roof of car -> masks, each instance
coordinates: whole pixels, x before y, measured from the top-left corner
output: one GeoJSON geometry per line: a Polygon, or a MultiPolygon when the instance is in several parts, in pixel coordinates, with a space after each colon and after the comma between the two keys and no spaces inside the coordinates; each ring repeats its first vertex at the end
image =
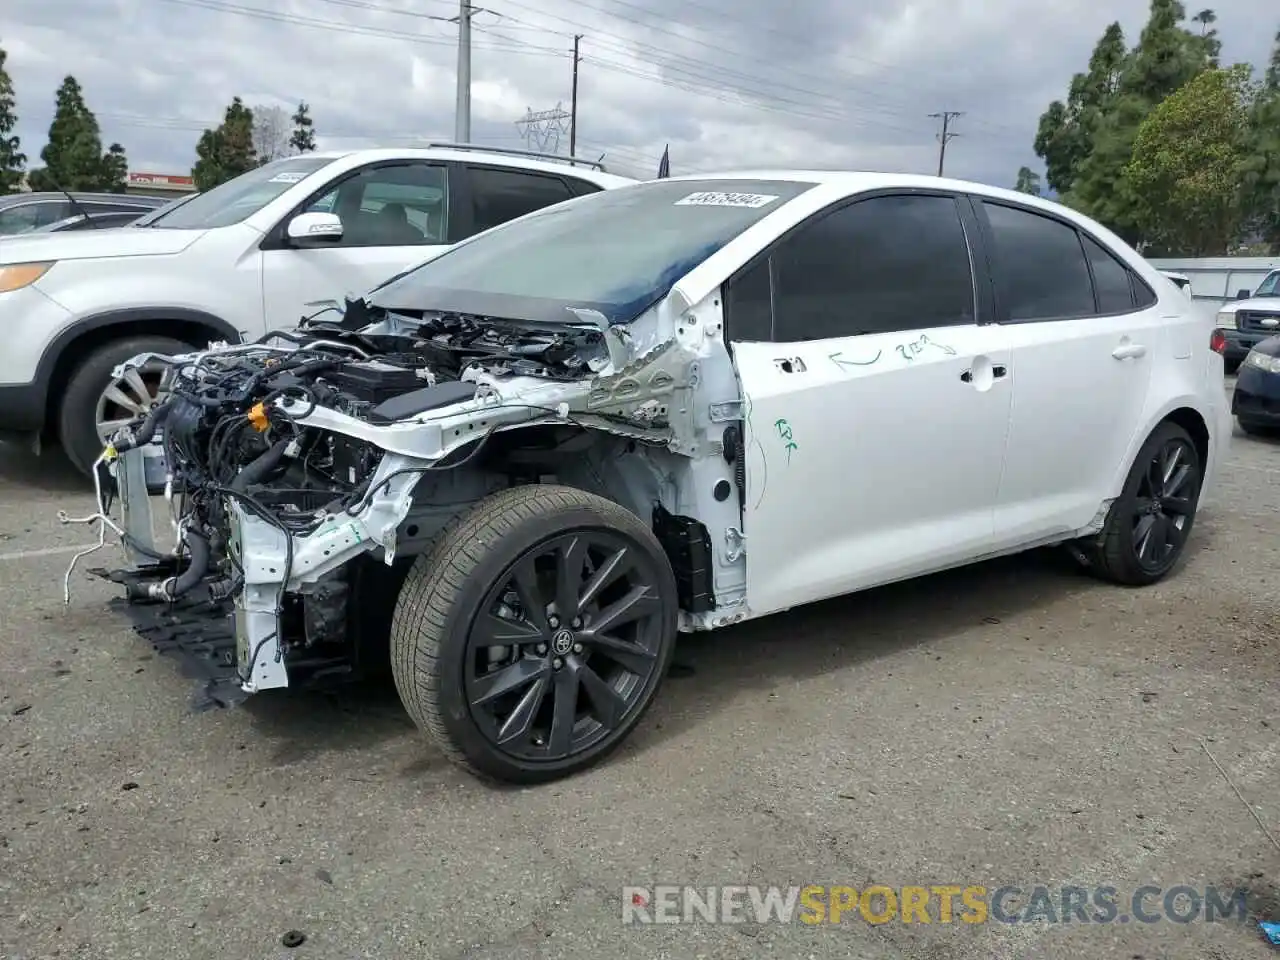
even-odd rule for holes
{"type": "Polygon", "coordinates": [[[308,157],[335,160],[356,156],[361,162],[376,162],[380,160],[421,159],[477,163],[490,163],[515,168],[560,175],[568,175],[604,186],[619,186],[636,181],[630,178],[603,172],[588,165],[592,161],[576,157],[576,164],[568,156],[561,159],[541,159],[503,151],[499,147],[489,152],[478,146],[473,148],[459,149],[440,146],[416,148],[374,148],[368,149],[319,151],[308,153],[308,157]]]}
{"type": "MultiPolygon", "coordinates": [[[[77,201],[108,201],[114,204],[131,205],[150,208],[159,206],[166,202],[168,198],[132,194],[71,191],[70,196],[77,201]]],[[[54,200],[66,200],[68,194],[57,191],[31,191],[0,196],[0,208],[37,201],[54,200]]]]}
{"type": "Polygon", "coordinates": [[[995,198],[999,197],[1048,208],[1061,208],[1058,204],[1037,196],[978,182],[921,174],[844,170],[771,169],[766,168],[703,173],[670,177],[671,180],[701,182],[715,180],[768,180],[830,186],[846,190],[850,193],[889,188],[945,189],[982,194],[995,198]]]}

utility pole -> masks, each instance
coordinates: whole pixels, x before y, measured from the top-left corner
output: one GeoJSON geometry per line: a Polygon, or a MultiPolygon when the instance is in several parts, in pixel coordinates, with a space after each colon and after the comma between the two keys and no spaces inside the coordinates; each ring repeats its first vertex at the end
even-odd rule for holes
{"type": "Polygon", "coordinates": [[[942,120],[942,129],[939,136],[940,148],[938,164],[938,177],[943,176],[946,146],[949,140],[960,135],[950,130],[950,120],[964,116],[964,112],[954,111],[941,111],[943,112],[930,114],[931,118],[942,120]]]}
{"type": "Polygon", "coordinates": [[[457,71],[457,83],[455,117],[455,140],[460,143],[470,143],[471,45],[471,18],[482,10],[471,5],[470,0],[460,0],[457,20],[459,29],[457,71]]]}
{"type": "Polygon", "coordinates": [[[579,55],[579,44],[584,35],[575,35],[573,51],[572,94],[570,124],[570,134],[569,155],[572,159],[575,155],[578,106],[578,81],[579,71],[578,67],[581,59],[579,55]]]}

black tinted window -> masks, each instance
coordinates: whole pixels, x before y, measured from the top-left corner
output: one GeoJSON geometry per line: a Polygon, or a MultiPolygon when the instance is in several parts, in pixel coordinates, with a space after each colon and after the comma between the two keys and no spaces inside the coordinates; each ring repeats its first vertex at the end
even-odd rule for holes
{"type": "Polygon", "coordinates": [[[1139,309],[1146,309],[1154,305],[1157,301],[1157,297],[1155,293],[1142,279],[1135,275],[1132,275],[1132,282],[1135,307],[1139,309]]]}
{"type": "Polygon", "coordinates": [[[770,261],[766,257],[730,281],[724,292],[724,311],[727,330],[727,339],[733,341],[769,341],[772,336],[772,310],[771,297],[772,291],[769,273],[770,261]]]}
{"type": "Polygon", "coordinates": [[[1098,243],[1086,235],[1081,235],[1092,271],[1098,311],[1103,314],[1124,312],[1133,309],[1133,296],[1130,281],[1130,271],[1098,243]]]}
{"type": "Polygon", "coordinates": [[[774,340],[784,342],[916,329],[975,322],[975,297],[968,249],[957,206],[953,198],[936,196],[886,196],[860,201],[833,212],[804,227],[774,252],[774,340]]]}
{"type": "Polygon", "coordinates": [[[997,272],[1009,320],[1057,319],[1092,315],[1095,310],[1090,277],[1079,238],[1074,228],[1053,219],[1011,207],[983,202],[994,236],[997,272]]]}
{"type": "Polygon", "coordinates": [[[572,195],[563,181],[551,176],[496,169],[471,168],[469,172],[473,206],[474,230],[479,232],[547,206],[571,199],[572,195]]]}

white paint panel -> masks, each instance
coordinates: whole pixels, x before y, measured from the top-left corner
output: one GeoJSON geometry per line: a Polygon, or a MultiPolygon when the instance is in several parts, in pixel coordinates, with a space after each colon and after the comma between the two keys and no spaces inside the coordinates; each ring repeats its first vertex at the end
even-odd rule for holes
{"type": "Polygon", "coordinates": [[[997,379],[994,368],[1009,364],[1002,328],[973,325],[787,344],[737,343],[733,351],[746,400],[747,496],[745,515],[748,603],[754,615],[771,612],[909,576],[982,555],[990,548],[1012,396],[1007,377],[997,379]]]}

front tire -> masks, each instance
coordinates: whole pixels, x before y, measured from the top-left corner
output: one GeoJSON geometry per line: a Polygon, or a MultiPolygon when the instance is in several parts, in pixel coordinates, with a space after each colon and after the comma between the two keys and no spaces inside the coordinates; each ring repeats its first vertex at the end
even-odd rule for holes
{"type": "Polygon", "coordinates": [[[107,439],[116,428],[149,408],[155,398],[161,372],[142,370],[139,377],[117,382],[111,375],[117,365],[139,354],[151,352],[168,355],[189,352],[193,347],[175,339],[155,336],[139,336],[113,341],[94,350],[76,367],[69,380],[58,411],[58,436],[64,451],[74,466],[86,476],[92,476],[93,465],[103,451],[107,439]]]}
{"type": "Polygon", "coordinates": [[[1127,586],[1146,586],[1164,579],[1179,561],[1191,532],[1198,507],[1204,468],[1191,436],[1178,425],[1167,421],[1155,430],[1138,453],[1120,496],[1113,503],[1099,537],[1080,545],[1092,571],[1107,580],[1127,586]]]}
{"type": "Polygon", "coordinates": [[[638,517],[613,502],[571,487],[529,484],[488,496],[441,537],[431,552],[418,557],[398,597],[391,633],[392,668],[397,689],[410,718],[436,741],[448,758],[484,779],[526,784],[549,782],[584,770],[603,760],[630,734],[654,699],[669,666],[675,643],[678,611],[675,577],[655,535],[638,517]]]}

